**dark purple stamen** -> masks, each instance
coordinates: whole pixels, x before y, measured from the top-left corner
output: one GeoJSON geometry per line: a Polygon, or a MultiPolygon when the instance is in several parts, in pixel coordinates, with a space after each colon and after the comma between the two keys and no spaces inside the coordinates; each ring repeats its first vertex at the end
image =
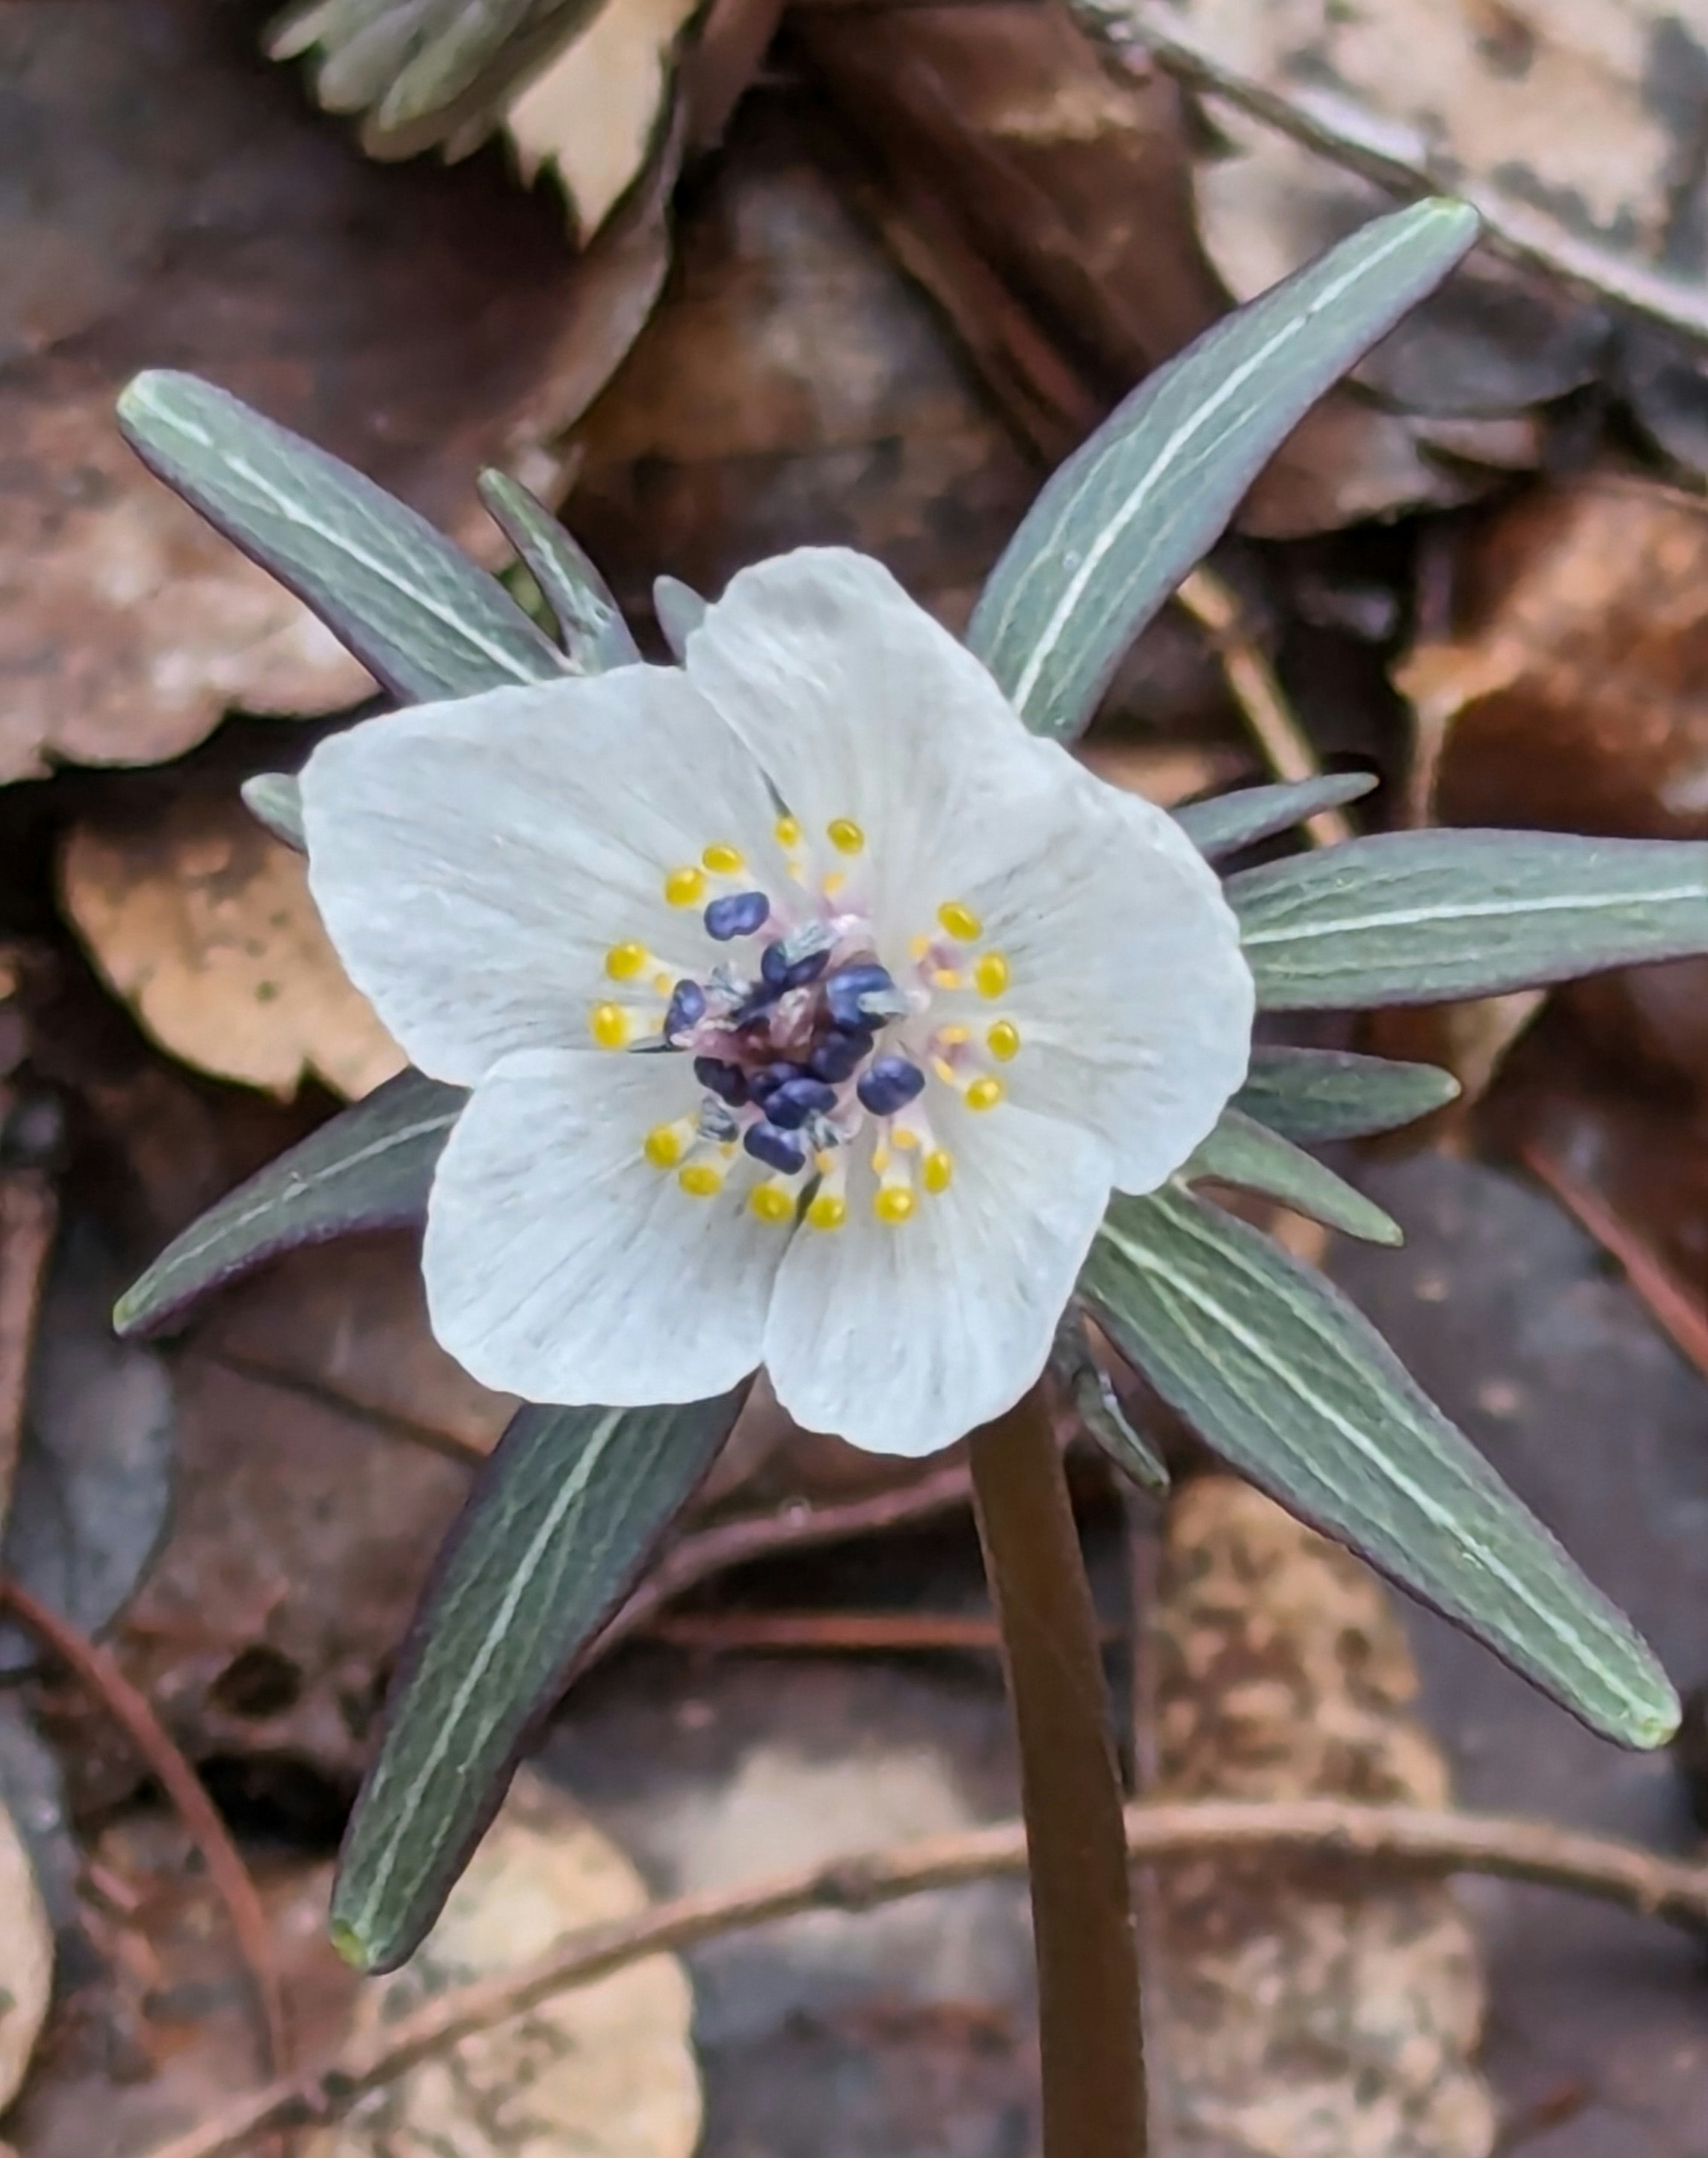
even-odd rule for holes
{"type": "Polygon", "coordinates": [[[802,1067],[792,1062],[777,1061],[747,1076],[751,1099],[762,1106],[785,1084],[802,1076],[802,1067]]]}
{"type": "Polygon", "coordinates": [[[902,1008],[894,980],[886,969],[873,962],[841,967],[825,979],[825,999],[833,1021],[839,1026],[851,1030],[896,1015],[902,1008]]]}
{"type": "Polygon", "coordinates": [[[703,919],[707,933],[716,941],[725,942],[757,932],[770,913],[770,900],[763,891],[751,891],[715,898],[704,907],[703,919]]]}
{"type": "Polygon", "coordinates": [[[828,959],[828,950],[810,951],[797,958],[791,958],[788,940],[778,940],[766,947],[761,957],[761,972],[766,984],[779,993],[808,983],[823,973],[828,959]]]}
{"type": "Polygon", "coordinates": [[[693,1069],[699,1084],[731,1107],[743,1107],[751,1097],[747,1076],[740,1066],[704,1055],[695,1058],[693,1069]]]}
{"type": "Polygon", "coordinates": [[[794,1133],[779,1128],[767,1121],[751,1125],[743,1136],[743,1147],[752,1157],[780,1173],[792,1175],[804,1167],[806,1157],[803,1144],[794,1133]]]}
{"type": "Polygon", "coordinates": [[[663,1031],[667,1040],[673,1040],[678,1035],[691,1030],[704,1014],[707,998],[699,983],[690,979],[683,979],[676,984],[664,1020],[663,1031]]]}
{"type": "Polygon", "coordinates": [[[836,1029],[824,1035],[814,1047],[808,1060],[808,1069],[816,1078],[834,1084],[843,1082],[853,1075],[870,1051],[874,1038],[869,1031],[836,1029]]]}
{"type": "Polygon", "coordinates": [[[836,1107],[837,1096],[833,1088],[815,1078],[803,1076],[789,1079],[772,1092],[764,1104],[766,1116],[771,1124],[787,1130],[799,1129],[812,1116],[826,1114],[836,1107]]]}
{"type": "Polygon", "coordinates": [[[861,1103],[875,1115],[888,1116],[895,1113],[921,1094],[926,1082],[924,1071],[900,1056],[889,1055],[877,1058],[857,1083],[856,1092],[861,1103]]]}

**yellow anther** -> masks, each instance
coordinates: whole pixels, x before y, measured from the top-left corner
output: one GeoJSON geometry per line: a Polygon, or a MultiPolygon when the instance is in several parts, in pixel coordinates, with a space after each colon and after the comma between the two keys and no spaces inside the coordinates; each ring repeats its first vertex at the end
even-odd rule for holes
{"type": "Polygon", "coordinates": [[[946,1150],[938,1149],[926,1155],[922,1168],[922,1180],[928,1192],[940,1193],[947,1190],[952,1180],[953,1167],[952,1156],[946,1150]]]}
{"type": "Polygon", "coordinates": [[[1018,1052],[1021,1045],[1021,1038],[1018,1028],[1009,1020],[999,1020],[993,1024],[987,1031],[986,1040],[990,1053],[1000,1061],[1010,1061],[1018,1052]]]}
{"type": "Polygon", "coordinates": [[[822,1231],[831,1231],[844,1226],[847,1215],[846,1201],[842,1196],[829,1193],[820,1193],[812,1202],[808,1211],[807,1219],[812,1226],[822,1231]]]}
{"type": "Polygon", "coordinates": [[[955,1077],[954,1069],[947,1059],[938,1056],[931,1058],[931,1067],[935,1075],[945,1084],[953,1084],[955,1077]]]}
{"type": "Polygon", "coordinates": [[[947,934],[957,942],[968,942],[977,940],[983,932],[983,925],[978,916],[962,903],[949,900],[941,905],[937,911],[938,922],[947,934]]]}
{"type": "Polygon", "coordinates": [[[967,1107],[973,1111],[986,1111],[996,1106],[1004,1097],[1004,1090],[1002,1082],[994,1076],[987,1076],[974,1080],[967,1089],[965,1098],[967,1107]]]}
{"type": "Polygon", "coordinates": [[[981,954],[975,963],[973,970],[973,980],[979,993],[987,998],[993,999],[1003,994],[1008,988],[1009,981],[1009,963],[1004,954],[993,951],[981,954]]]}
{"type": "Polygon", "coordinates": [[[700,1163],[688,1165],[679,1171],[678,1182],[680,1188],[691,1197],[705,1198],[715,1196],[721,1188],[723,1179],[721,1170],[709,1164],[700,1163]]]}
{"type": "Polygon", "coordinates": [[[962,1046],[971,1040],[972,1029],[968,1026],[959,1023],[954,1023],[938,1029],[937,1038],[939,1043],[946,1046],[962,1046]]]}
{"type": "Polygon", "coordinates": [[[859,854],[865,846],[865,836],[861,827],[851,818],[839,818],[831,820],[827,828],[827,834],[833,846],[839,852],[850,855],[859,854]]]}
{"type": "Polygon", "coordinates": [[[787,849],[793,849],[800,845],[802,835],[800,824],[793,817],[785,815],[777,820],[774,829],[776,839],[780,845],[787,849]]]}
{"type": "Polygon", "coordinates": [[[612,947],[606,955],[605,972],[612,980],[627,981],[637,978],[648,963],[649,956],[645,947],[637,942],[623,942],[612,947]]]}
{"type": "Polygon", "coordinates": [[[905,1125],[892,1126],[892,1138],[895,1147],[903,1151],[907,1151],[916,1148],[920,1143],[917,1133],[905,1125]]]}
{"type": "Polygon", "coordinates": [[[751,1194],[749,1201],[750,1209],[758,1218],[769,1223],[780,1224],[792,1219],[795,1210],[794,1200],[787,1190],[773,1183],[759,1185],[751,1194]]]}
{"type": "Polygon", "coordinates": [[[674,1167],[681,1159],[686,1144],[684,1133],[678,1124],[665,1124],[655,1128],[648,1133],[644,1142],[644,1152],[647,1159],[655,1168],[664,1169],[674,1167]]]}
{"type": "Polygon", "coordinates": [[[704,849],[701,859],[705,870],[721,875],[735,875],[745,867],[745,859],[740,849],[725,844],[713,844],[704,849]]]}
{"type": "Polygon", "coordinates": [[[895,1185],[883,1187],[874,1196],[874,1211],[879,1220],[892,1225],[898,1225],[907,1221],[915,1211],[916,1201],[913,1190],[907,1185],[895,1185]]]}
{"type": "Polygon", "coordinates": [[[700,901],[705,890],[705,878],[704,871],[695,865],[672,870],[664,880],[664,896],[668,903],[673,906],[684,907],[694,906],[700,901]]]}
{"type": "Polygon", "coordinates": [[[891,1157],[890,1149],[880,1144],[874,1148],[873,1167],[875,1173],[881,1176],[886,1172],[890,1165],[891,1157]]]}
{"type": "Polygon", "coordinates": [[[835,898],[847,885],[848,879],[845,872],[833,871],[824,876],[822,881],[822,891],[827,898],[835,898]]]}
{"type": "Polygon", "coordinates": [[[962,987],[962,976],[957,969],[941,968],[933,970],[931,981],[935,988],[943,990],[955,990],[962,987]]]}
{"type": "Polygon", "coordinates": [[[675,985],[673,975],[668,971],[660,970],[653,974],[651,979],[651,987],[658,996],[668,999],[672,994],[675,985]]]}
{"type": "Polygon", "coordinates": [[[909,949],[911,958],[916,963],[924,960],[931,949],[932,940],[929,935],[921,933],[915,936],[910,942],[909,949]]]}
{"type": "Polygon", "coordinates": [[[622,1006],[606,1002],[594,1007],[590,1015],[590,1030],[596,1043],[603,1049],[614,1050],[624,1048],[629,1038],[629,1015],[622,1006]]]}

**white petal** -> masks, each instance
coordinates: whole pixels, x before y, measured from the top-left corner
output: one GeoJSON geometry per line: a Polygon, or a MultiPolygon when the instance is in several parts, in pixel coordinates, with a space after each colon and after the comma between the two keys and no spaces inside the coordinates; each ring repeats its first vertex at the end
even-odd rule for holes
{"type": "Polygon", "coordinates": [[[1206,1136],[1248,1069],[1255,999],[1251,972],[1240,950],[1237,924],[1212,870],[1171,818],[1139,798],[1098,781],[1055,744],[1031,743],[1040,783],[989,818],[983,834],[954,835],[950,851],[964,883],[955,893],[982,919],[984,942],[1008,958],[1010,988],[998,1003],[969,1002],[962,1015],[983,1025],[1001,1014],[1017,1024],[1023,1047],[1001,1073],[1012,1101],[1095,1130],[1113,1151],[1115,1187],[1131,1193],[1154,1190],[1206,1136]]]}
{"type": "Polygon", "coordinates": [[[589,1052],[525,1052],[504,1059],[478,1087],[452,1132],[431,1190],[423,1267],[433,1332],[449,1354],[488,1386],[559,1404],[644,1405],[706,1399],[730,1387],[760,1362],[766,1304],[790,1232],[754,1218],[733,1186],[710,1200],[691,1198],[642,1154],[646,1132],[689,1108],[699,1098],[683,1058],[589,1052]]]}
{"type": "Polygon", "coordinates": [[[912,1220],[892,1226],[873,1217],[869,1167],[849,1179],[849,1219],[836,1231],[802,1229],[791,1245],[778,1279],[766,1333],[765,1357],[778,1398],[799,1422],[874,1452],[916,1456],[939,1450],[1013,1405],[1042,1372],[1058,1321],[1110,1195],[1109,1151],[1092,1134],[1008,1105],[976,1118],[957,1106],[939,1119],[939,1135],[954,1151],[954,1181],[946,1193],[921,1195],[912,1220]]]}
{"type": "Polygon", "coordinates": [[[773,808],[759,769],[709,705],[675,669],[635,666],[591,678],[512,689],[387,715],[326,741],[302,776],[312,891],[346,969],[415,1062],[438,1078],[472,1085],[502,1056],[521,1048],[584,1044],[590,1005],[613,992],[601,969],[611,945],[638,941],[675,969],[715,957],[694,911],[666,906],[662,880],[672,868],[694,864],[708,842],[727,841],[761,859],[774,875],[773,808]]]}
{"type": "Polygon", "coordinates": [[[804,549],[740,572],[687,643],[686,670],[761,762],[789,808],[808,830],[821,834],[832,819],[850,818],[864,830],[869,851],[869,896],[880,939],[895,895],[916,888],[935,855],[946,821],[977,817],[977,803],[1005,756],[1029,743],[1024,727],[981,663],[910,598],[880,563],[844,549],[804,549]]]}

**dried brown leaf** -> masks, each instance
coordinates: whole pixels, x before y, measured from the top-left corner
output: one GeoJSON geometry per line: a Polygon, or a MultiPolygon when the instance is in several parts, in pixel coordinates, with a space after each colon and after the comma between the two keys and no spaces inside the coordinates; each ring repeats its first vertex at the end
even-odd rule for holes
{"type": "Polygon", "coordinates": [[[52,1990],[54,1954],[53,1935],[28,1852],[8,1808],[0,1803],[0,2111],[8,2106],[21,2087],[48,2010],[52,1990]]]}

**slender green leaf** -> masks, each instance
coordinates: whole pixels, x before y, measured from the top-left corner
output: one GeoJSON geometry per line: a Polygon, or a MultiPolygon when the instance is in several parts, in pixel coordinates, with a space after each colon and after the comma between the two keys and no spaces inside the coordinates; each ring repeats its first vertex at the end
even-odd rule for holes
{"type": "Polygon", "coordinates": [[[296,777],[287,774],[258,774],[243,782],[240,790],[243,801],[254,817],[275,836],[299,852],[307,850],[300,787],[296,777]]]}
{"type": "Polygon", "coordinates": [[[679,663],[684,659],[688,639],[704,618],[707,610],[707,601],[690,586],[673,576],[661,576],[655,579],[653,591],[655,616],[664,640],[679,663]]]}
{"type": "Polygon", "coordinates": [[[1231,1106],[1296,1144],[1318,1144],[1397,1129],[1447,1104],[1462,1091],[1453,1075],[1436,1066],[1360,1056],[1353,1053],[1277,1045],[1255,1048],[1248,1076],[1231,1106]]]}
{"type": "Polygon", "coordinates": [[[1325,776],[1303,782],[1250,787],[1213,799],[1187,804],[1174,812],[1175,818],[1207,860],[1218,860],[1294,827],[1323,810],[1341,807],[1372,792],[1379,782],[1373,773],[1347,773],[1325,776]]]}
{"type": "Polygon", "coordinates": [[[529,491],[503,472],[488,469],[477,483],[485,504],[533,576],[560,626],[572,667],[581,674],[594,674],[638,661],[640,653],[606,582],[579,545],[529,491]]]}
{"type": "Polygon", "coordinates": [[[202,1298],[291,1250],[353,1233],[413,1226],[423,1220],[433,1169],[467,1096],[411,1070],[397,1076],[323,1126],[221,1200],[168,1247],[120,1300],[112,1315],[116,1330],[126,1338],[158,1335],[179,1324],[202,1298]]]}
{"type": "Polygon", "coordinates": [[[1396,1246],[1404,1242],[1402,1231],[1391,1216],[1314,1158],[1261,1123],[1231,1107],[1179,1173],[1183,1182],[1207,1179],[1271,1196],[1293,1211],[1354,1236],[1383,1245],[1396,1246]]]}
{"type": "Polygon", "coordinates": [[[1379,219],[1210,331],[1143,382],[1048,483],[988,579],[969,627],[968,641],[1035,731],[1070,740],[1086,724],[1122,657],[1153,615],[1220,534],[1264,464],[1323,393],[1447,275],[1476,240],[1480,223],[1468,205],[1436,199],[1379,219]]]}
{"type": "Polygon", "coordinates": [[[1076,1303],[1071,1304],[1059,1324],[1050,1360],[1051,1376],[1066,1392],[1084,1429],[1103,1449],[1121,1472],[1140,1488],[1156,1495],[1166,1493],[1171,1483],[1167,1463],[1158,1450],[1127,1417],[1105,1371],[1097,1360],[1088,1340],[1083,1310],[1076,1303]]]}
{"type": "Polygon", "coordinates": [[[1177,1190],[1115,1203],[1094,1247],[1081,1287],[1114,1341],[1220,1456],[1297,1515],[1359,1551],[1400,1585],[1441,1610],[1601,1733],[1633,1747],[1659,1746],[1677,1726],[1677,1697],[1650,1650],[1410,1377],[1378,1334],[1341,1294],[1246,1225],[1177,1190]]]}
{"type": "Polygon", "coordinates": [[[552,679],[564,673],[564,658],[502,588],[422,519],[353,468],[260,416],[229,394],[187,374],[155,370],[136,376],[118,400],[120,426],[144,462],[230,539],[308,604],[376,677],[405,702],[469,694],[504,684],[552,679]]]}
{"type": "Polygon", "coordinates": [[[485,1464],[443,1551],[404,1653],[378,1760],[364,1784],[347,1833],[332,1910],[334,1938],[347,1957],[364,1969],[382,1971],[404,1961],[428,1929],[479,1835],[500,1802],[531,1725],[555,1701],[577,1658],[631,1584],[722,1444],[740,1406],[739,1392],[710,1402],[660,1409],[524,1409],[485,1464]]]}
{"type": "Polygon", "coordinates": [[[1262,1007],[1273,1009],[1425,1004],[1559,982],[1613,967],[1708,952],[1708,843],[1614,840],[1531,832],[1428,830],[1373,836],[1243,872],[1226,882],[1262,1007]]]}

